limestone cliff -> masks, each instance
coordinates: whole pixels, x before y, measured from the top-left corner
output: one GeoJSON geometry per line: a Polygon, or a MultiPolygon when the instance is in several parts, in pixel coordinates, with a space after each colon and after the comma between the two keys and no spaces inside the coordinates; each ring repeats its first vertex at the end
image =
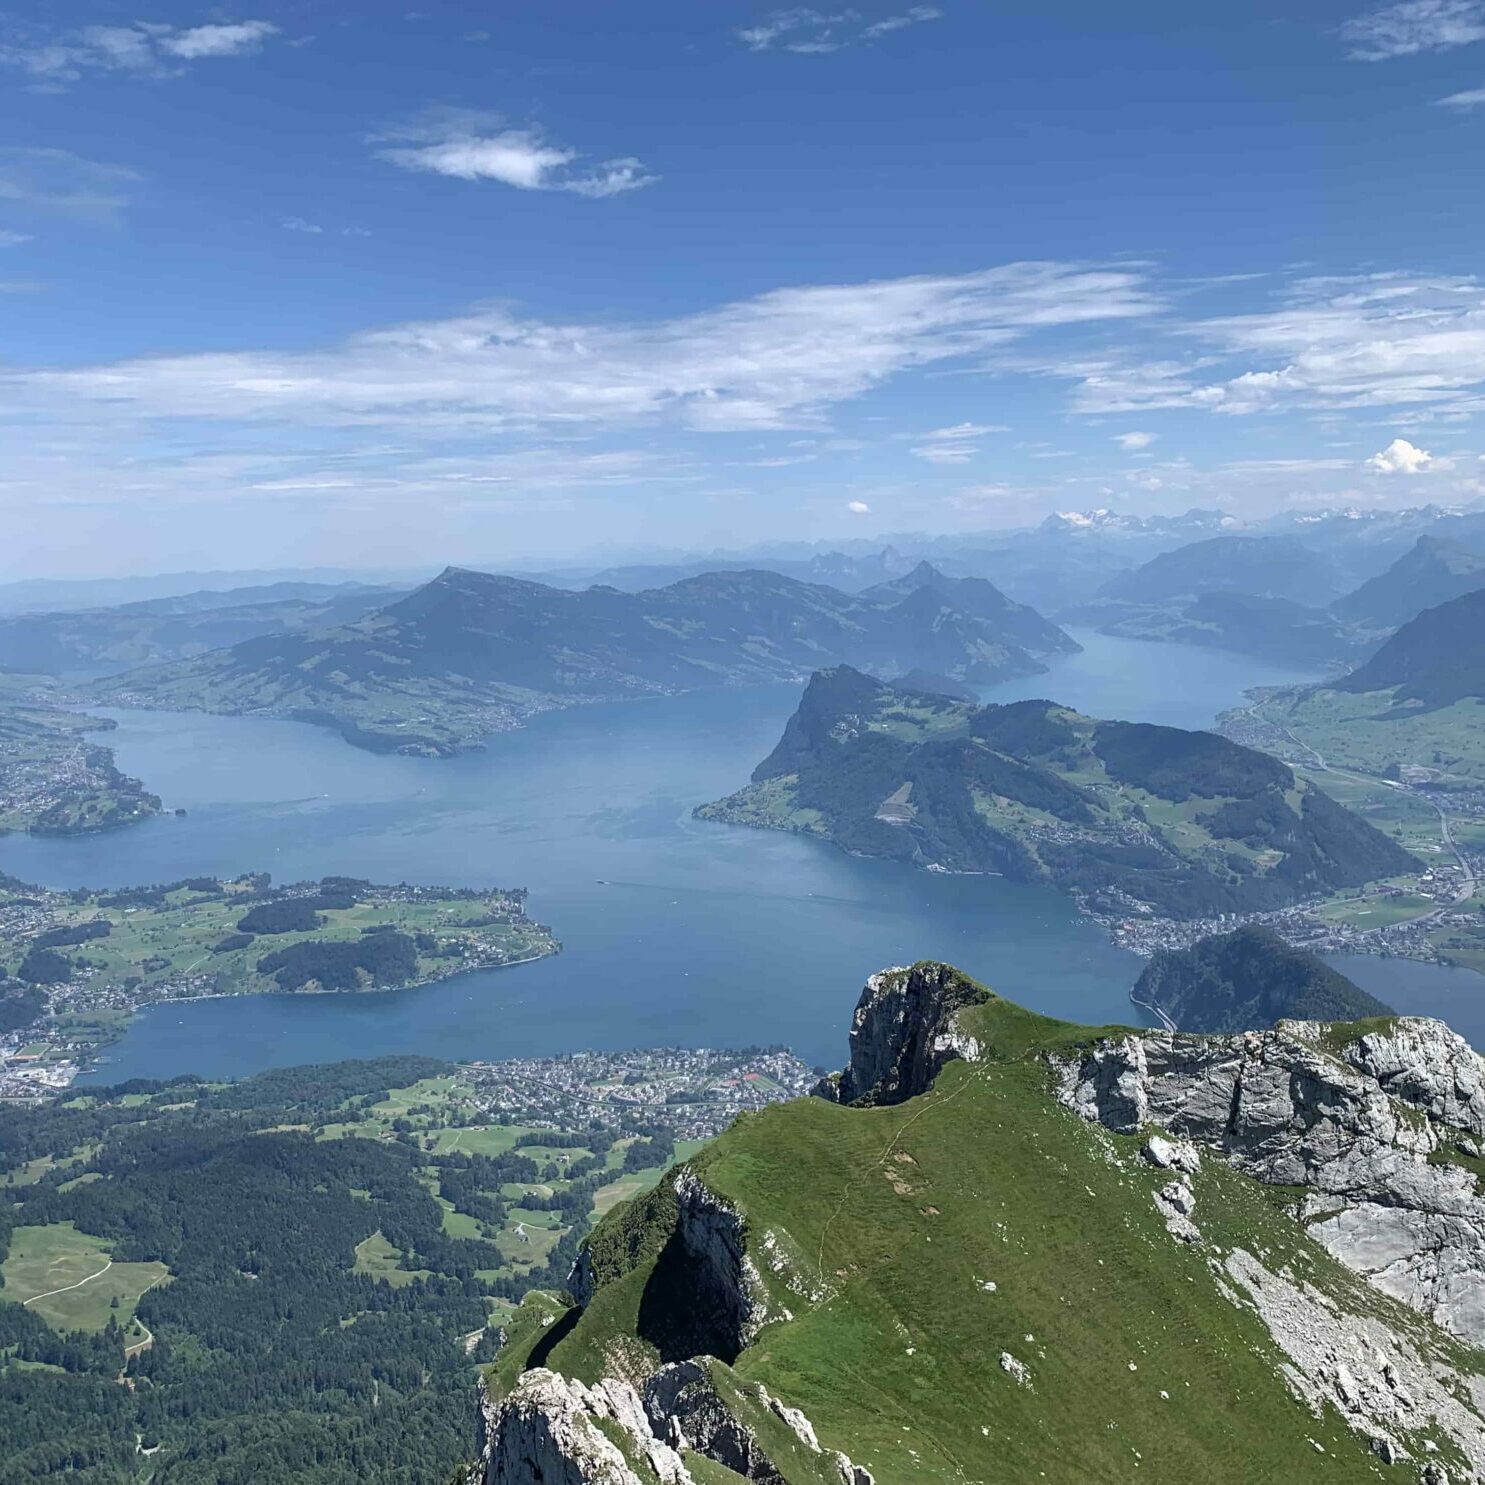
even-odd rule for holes
{"type": "Polygon", "coordinates": [[[1332,1047],[1325,1026],[1283,1021],[1272,1031],[1211,1038],[1154,1031],[1101,1042],[1079,1057],[1058,1062],[1059,1098],[1084,1117],[1125,1133],[1155,1125],[1215,1149],[1241,1170],[1265,1183],[1307,1188],[1301,1211],[1309,1232],[1348,1267],[1466,1340],[1485,1346],[1485,1204],[1466,1160],[1478,1156],[1485,1133],[1485,1061],[1441,1022],[1403,1017],[1332,1047]]]}
{"type": "Polygon", "coordinates": [[[822,1081],[815,1090],[817,1095],[844,1104],[898,1104],[927,1090],[946,1063],[957,1058],[975,1059],[979,1050],[976,1042],[956,1025],[957,1012],[986,998],[984,990],[950,965],[922,962],[911,967],[894,967],[870,976],[861,994],[850,1031],[850,1059],[846,1069],[822,1081]]]}

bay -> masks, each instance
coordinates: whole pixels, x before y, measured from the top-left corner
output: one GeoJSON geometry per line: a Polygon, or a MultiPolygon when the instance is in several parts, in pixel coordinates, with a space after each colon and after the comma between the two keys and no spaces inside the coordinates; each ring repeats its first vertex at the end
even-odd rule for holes
{"type": "MultiPolygon", "coordinates": [[[[797,686],[718,690],[552,713],[474,753],[443,760],[371,755],[304,723],[170,713],[114,712],[119,729],[108,737],[121,767],[184,811],[111,835],[62,841],[13,836],[0,843],[0,868],[52,886],[117,885],[268,869],[279,882],[339,873],[384,881],[530,887],[530,909],[564,941],[561,956],[509,970],[473,973],[411,991],[352,996],[259,996],[156,1006],[140,1015],[94,1077],[237,1076],[279,1065],[398,1053],[487,1058],[650,1045],[788,1044],[812,1062],[838,1064],[861,981],[884,964],[947,958],[1009,997],[1054,1015],[1091,1023],[1138,1019],[1126,996],[1141,962],[1115,947],[1057,891],[992,878],[947,876],[848,856],[825,842],[692,820],[692,807],[737,788],[773,745],[798,699],[797,686]]],[[[1078,634],[1086,649],[1042,675],[988,690],[986,700],[1048,695],[1089,713],[1204,727],[1249,686],[1306,680],[1305,676],[1219,652],[1078,634]]]]}

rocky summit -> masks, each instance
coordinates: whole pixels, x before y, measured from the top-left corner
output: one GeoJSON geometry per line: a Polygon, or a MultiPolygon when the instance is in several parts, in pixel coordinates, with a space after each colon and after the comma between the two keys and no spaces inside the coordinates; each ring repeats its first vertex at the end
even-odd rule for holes
{"type": "Polygon", "coordinates": [[[879,1485],[923,1481],[1414,1482],[1449,1485],[1485,1480],[1485,1061],[1438,1021],[1387,1016],[1353,1023],[1283,1021],[1266,1031],[1214,1036],[1067,1025],[1021,1010],[944,964],[925,963],[873,975],[856,1008],[848,1064],[808,1098],[746,1116],[653,1191],[609,1213],[588,1239],[565,1292],[528,1296],[484,1378],[479,1459],[469,1485],[713,1485],[747,1479],[775,1485],[879,1485]]]}

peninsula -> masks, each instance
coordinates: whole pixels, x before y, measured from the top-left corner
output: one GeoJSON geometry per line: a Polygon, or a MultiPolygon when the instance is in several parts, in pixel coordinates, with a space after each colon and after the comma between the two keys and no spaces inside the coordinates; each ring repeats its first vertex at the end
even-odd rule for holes
{"type": "Polygon", "coordinates": [[[335,993],[401,989],[450,977],[459,972],[524,963],[559,951],[552,932],[527,916],[525,890],[443,889],[336,878],[275,888],[265,874],[226,881],[203,876],[157,886],[103,891],[56,892],[0,877],[0,1080],[63,1087],[101,1046],[117,1038],[133,1012],[158,1001],[270,992],[335,993]]]}

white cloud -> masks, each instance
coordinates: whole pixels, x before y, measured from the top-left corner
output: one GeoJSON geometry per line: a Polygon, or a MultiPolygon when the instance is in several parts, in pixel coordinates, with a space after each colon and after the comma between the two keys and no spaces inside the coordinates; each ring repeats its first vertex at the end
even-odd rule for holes
{"type": "Polygon", "coordinates": [[[258,50],[265,41],[278,33],[278,27],[267,21],[252,20],[232,23],[215,23],[186,28],[140,22],[122,26],[91,26],[68,32],[11,26],[8,40],[0,44],[0,62],[21,69],[41,84],[53,87],[77,80],[89,72],[122,72],[165,77],[181,70],[182,64],[206,59],[247,55],[258,50]]]}
{"type": "Polygon", "coordinates": [[[256,350],[151,358],[63,371],[0,371],[0,400],[45,405],[58,417],[83,418],[105,406],[111,416],[178,417],[343,426],[376,424],[469,429],[612,426],[660,421],[703,432],[819,427],[827,409],[915,368],[982,362],[1045,329],[1146,316],[1160,304],[1136,270],[1034,262],[963,274],[784,289],[688,316],[656,322],[551,323],[522,319],[502,307],[371,332],[325,350],[276,353],[256,350]]]}
{"type": "Polygon", "coordinates": [[[1450,94],[1435,101],[1438,105],[1466,111],[1485,106],[1485,87],[1450,94]]]}
{"type": "Polygon", "coordinates": [[[0,202],[12,203],[17,209],[43,215],[58,215],[103,224],[116,223],[128,203],[130,190],[141,178],[130,169],[91,161],[64,149],[0,146],[0,202]]]}
{"type": "Polygon", "coordinates": [[[1380,474],[1419,474],[1429,469],[1435,462],[1431,454],[1417,447],[1407,440],[1400,437],[1394,439],[1388,446],[1365,461],[1368,468],[1380,474]]]}
{"type": "Polygon", "coordinates": [[[869,23],[855,10],[826,12],[811,8],[797,8],[775,11],[758,25],[738,30],[737,35],[752,51],[781,50],[804,55],[828,54],[858,43],[869,43],[912,26],[941,18],[943,13],[937,6],[918,5],[869,23]]]}
{"type": "Polygon", "coordinates": [[[323,228],[319,225],[300,217],[291,216],[283,218],[280,225],[285,230],[303,234],[316,235],[322,234],[323,228]]]}
{"type": "Polygon", "coordinates": [[[157,46],[167,54],[184,60],[241,55],[255,50],[279,29],[267,21],[256,20],[229,24],[207,24],[182,31],[168,32],[155,38],[157,46]]]}
{"type": "Polygon", "coordinates": [[[576,151],[547,140],[538,130],[505,128],[491,115],[456,110],[438,112],[385,138],[396,143],[379,151],[380,157],[406,169],[469,181],[493,180],[523,190],[559,190],[595,198],[611,196],[651,184],[659,178],[647,172],[641,161],[630,156],[609,160],[584,168],[571,168],[580,158],[576,151]]]}
{"type": "Polygon", "coordinates": [[[1121,448],[1127,451],[1138,451],[1147,448],[1156,441],[1156,435],[1148,432],[1133,431],[1116,435],[1115,440],[1121,448]]]}
{"type": "Polygon", "coordinates": [[[917,457],[935,465],[962,465],[971,461],[979,452],[978,447],[968,444],[940,441],[914,447],[909,451],[917,457]]]}
{"type": "Polygon", "coordinates": [[[1415,54],[1448,50],[1485,40],[1485,0],[1403,0],[1359,15],[1343,25],[1340,32],[1350,46],[1349,54],[1354,60],[1377,61],[1415,54]]]}
{"type": "Polygon", "coordinates": [[[851,513],[857,515],[865,515],[870,513],[870,507],[866,502],[858,500],[852,500],[847,503],[847,510],[851,513]]]}
{"type": "Polygon", "coordinates": [[[19,246],[31,240],[30,234],[9,230],[0,230],[0,248],[6,248],[19,246]]]}

